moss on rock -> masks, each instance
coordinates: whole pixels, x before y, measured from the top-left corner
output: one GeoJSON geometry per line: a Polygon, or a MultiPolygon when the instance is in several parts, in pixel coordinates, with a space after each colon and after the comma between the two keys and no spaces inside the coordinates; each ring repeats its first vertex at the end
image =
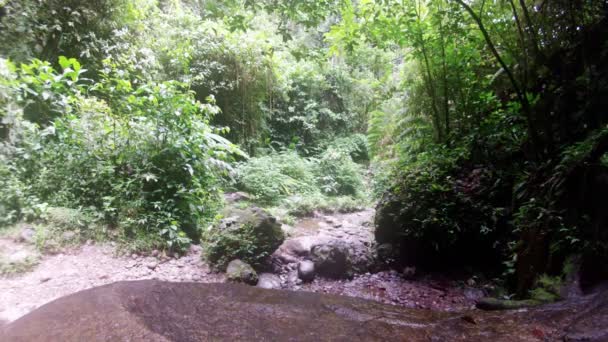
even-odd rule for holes
{"type": "Polygon", "coordinates": [[[226,272],[227,279],[232,282],[243,283],[250,285],[256,285],[258,282],[258,276],[255,270],[248,264],[240,260],[236,259],[236,260],[231,261],[228,265],[226,272]]]}
{"type": "Polygon", "coordinates": [[[267,258],[281,245],[285,238],[281,225],[275,218],[263,210],[255,207],[243,209],[230,208],[226,211],[222,220],[205,232],[203,238],[204,256],[211,264],[220,269],[224,269],[232,259],[239,259],[253,266],[258,266],[267,258]]]}

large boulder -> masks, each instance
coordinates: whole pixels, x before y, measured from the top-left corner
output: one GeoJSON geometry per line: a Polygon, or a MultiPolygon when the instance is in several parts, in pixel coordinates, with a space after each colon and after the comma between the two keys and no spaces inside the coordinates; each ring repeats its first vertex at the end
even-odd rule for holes
{"type": "Polygon", "coordinates": [[[316,272],[320,275],[331,278],[348,278],[352,277],[353,273],[349,249],[346,245],[337,241],[331,241],[333,242],[317,245],[312,247],[311,254],[312,260],[314,264],[316,272]]]}
{"type": "Polygon", "coordinates": [[[564,302],[524,310],[489,312],[474,310],[463,312],[439,312],[388,305],[356,298],[306,292],[268,290],[236,284],[173,283],[150,280],[121,282],[86,290],[61,298],[43,306],[12,323],[0,328],[0,341],[263,341],[491,341],[496,342],[519,341],[604,341],[608,338],[608,292],[564,302]]]}
{"type": "Polygon", "coordinates": [[[248,264],[240,260],[236,259],[229,263],[226,272],[226,276],[228,280],[232,282],[243,283],[250,285],[256,285],[258,281],[258,276],[255,270],[248,264]]]}
{"type": "Polygon", "coordinates": [[[402,224],[401,221],[401,211],[403,207],[402,199],[391,191],[388,191],[383,194],[376,207],[376,213],[374,219],[375,232],[374,230],[375,239],[378,244],[391,243],[399,242],[401,235],[402,224]]]}
{"type": "Polygon", "coordinates": [[[409,210],[404,198],[395,193],[395,189],[385,192],[376,207],[376,213],[374,219],[374,236],[377,247],[376,252],[379,261],[384,264],[394,266],[398,264],[405,265],[416,265],[427,260],[432,260],[429,257],[429,251],[422,248],[418,240],[404,237],[405,228],[404,223],[412,219],[407,217],[408,210],[409,210]]]}
{"type": "Polygon", "coordinates": [[[281,228],[281,224],[271,215],[259,208],[252,207],[247,209],[229,208],[224,213],[224,219],[204,233],[203,239],[204,255],[210,263],[220,269],[224,268],[230,260],[240,259],[254,266],[260,265],[281,245],[285,238],[284,233],[281,228]]]}
{"type": "Polygon", "coordinates": [[[310,259],[311,248],[316,245],[326,243],[332,240],[332,239],[326,236],[321,236],[315,235],[313,236],[301,236],[285,240],[283,244],[273,253],[273,257],[278,263],[287,264],[295,263],[304,259],[310,259]]]}

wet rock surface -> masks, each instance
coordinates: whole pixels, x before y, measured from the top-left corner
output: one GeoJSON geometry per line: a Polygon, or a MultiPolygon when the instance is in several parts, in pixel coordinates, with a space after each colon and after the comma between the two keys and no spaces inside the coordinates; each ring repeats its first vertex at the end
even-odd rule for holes
{"type": "Polygon", "coordinates": [[[205,341],[209,340],[244,341],[274,340],[279,341],[375,341],[396,340],[419,341],[532,341],[577,340],[604,341],[607,335],[608,319],[608,294],[604,292],[596,295],[525,310],[494,312],[471,311],[454,313],[405,308],[355,298],[299,292],[268,290],[236,284],[213,284],[175,283],[148,280],[131,282],[121,282],[83,291],[60,299],[46,305],[10,324],[0,328],[1,340],[37,341],[116,340],[143,341],[205,341]]]}

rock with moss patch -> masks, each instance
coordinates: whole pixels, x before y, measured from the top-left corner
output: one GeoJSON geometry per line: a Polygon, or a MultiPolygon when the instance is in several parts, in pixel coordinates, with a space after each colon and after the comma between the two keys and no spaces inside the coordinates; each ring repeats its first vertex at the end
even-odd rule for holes
{"type": "Polygon", "coordinates": [[[243,283],[250,285],[256,285],[258,281],[258,276],[255,270],[248,264],[238,259],[231,261],[228,265],[226,272],[227,279],[232,282],[243,283]]]}
{"type": "Polygon", "coordinates": [[[204,233],[203,239],[204,257],[218,269],[223,269],[231,260],[240,259],[254,266],[260,265],[283,243],[285,236],[280,223],[272,216],[263,210],[253,207],[244,209],[231,208],[224,212],[224,219],[204,233]]]}

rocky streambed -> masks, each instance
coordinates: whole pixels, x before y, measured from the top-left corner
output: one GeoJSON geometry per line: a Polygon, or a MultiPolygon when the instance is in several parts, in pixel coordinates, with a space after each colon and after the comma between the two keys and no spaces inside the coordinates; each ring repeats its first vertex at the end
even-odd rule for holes
{"type": "Polygon", "coordinates": [[[384,303],[409,307],[449,311],[467,309],[475,306],[475,300],[485,295],[484,287],[468,285],[472,282],[465,278],[450,278],[434,274],[418,275],[413,267],[402,270],[392,270],[383,263],[382,256],[378,256],[374,247],[373,218],[374,212],[371,208],[359,212],[326,214],[320,213],[301,220],[292,227],[283,227],[289,236],[272,257],[273,263],[270,271],[277,275],[262,274],[261,287],[334,294],[374,300],[384,303]],[[307,262],[313,263],[314,275],[307,281],[302,276],[298,266],[307,262]],[[318,270],[319,265],[325,266],[325,269],[318,270]],[[265,280],[274,279],[271,284],[265,280]]]}
{"type": "MultiPolygon", "coordinates": [[[[351,296],[399,306],[450,311],[467,309],[472,307],[476,298],[484,294],[480,288],[468,286],[464,281],[430,275],[422,276],[385,269],[378,269],[373,250],[372,209],[351,213],[321,214],[302,219],[293,226],[282,226],[289,236],[272,257],[272,262],[259,276],[258,287],[304,292],[313,292],[351,296]],[[298,266],[301,262],[314,259],[313,246],[322,246],[316,249],[317,254],[329,258],[330,273],[338,276],[332,278],[316,272],[304,282],[298,274],[298,266]],[[331,256],[335,246],[339,256],[348,253],[348,262],[333,262],[331,256]]],[[[199,246],[193,246],[188,253],[177,258],[154,252],[149,255],[124,255],[116,253],[116,247],[111,244],[88,244],[49,255],[40,255],[29,241],[19,235],[0,238],[0,253],[35,261],[30,270],[16,275],[0,277],[0,321],[10,322],[57,298],[90,288],[120,281],[143,280],[158,280],[175,282],[222,283],[228,281],[223,273],[215,273],[201,257],[202,251],[199,246]]]]}

